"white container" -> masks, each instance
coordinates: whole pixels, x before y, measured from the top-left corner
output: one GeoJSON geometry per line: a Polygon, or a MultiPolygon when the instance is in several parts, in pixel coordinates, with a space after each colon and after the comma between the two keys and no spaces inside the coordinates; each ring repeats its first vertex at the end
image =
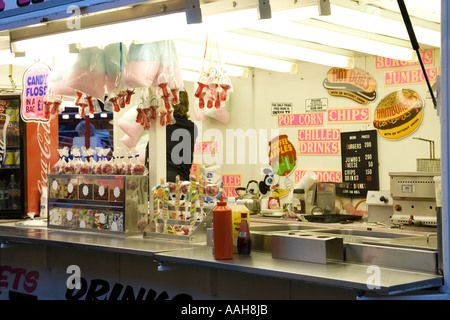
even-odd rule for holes
{"type": "Polygon", "coordinates": [[[438,207],[442,207],[442,187],[441,176],[435,176],[433,179],[435,183],[435,187],[436,205],[438,207]]]}
{"type": "Polygon", "coordinates": [[[299,182],[298,186],[296,186],[296,189],[304,189],[306,193],[310,188],[311,188],[316,181],[317,180],[317,176],[314,172],[310,171],[307,171],[304,176],[303,176],[299,182]]]}

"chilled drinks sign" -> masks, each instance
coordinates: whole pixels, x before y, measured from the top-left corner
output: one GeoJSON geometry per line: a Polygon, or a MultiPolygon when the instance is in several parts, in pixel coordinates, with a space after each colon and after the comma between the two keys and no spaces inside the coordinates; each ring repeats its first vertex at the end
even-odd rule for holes
{"type": "Polygon", "coordinates": [[[49,120],[45,115],[43,102],[48,89],[48,77],[50,72],[50,68],[47,65],[40,62],[37,62],[25,71],[23,79],[22,105],[21,112],[22,119],[25,121],[47,122],[49,120]]]}

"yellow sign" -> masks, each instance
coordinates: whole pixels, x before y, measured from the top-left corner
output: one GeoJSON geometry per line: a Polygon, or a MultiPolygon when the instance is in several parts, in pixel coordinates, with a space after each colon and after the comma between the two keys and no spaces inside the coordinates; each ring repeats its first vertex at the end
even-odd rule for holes
{"type": "Polygon", "coordinates": [[[423,115],[423,110],[425,106],[424,100],[414,91],[409,89],[405,89],[393,92],[384,98],[378,105],[375,111],[373,124],[381,136],[388,139],[399,139],[407,136],[415,131],[421,123],[423,115]]]}

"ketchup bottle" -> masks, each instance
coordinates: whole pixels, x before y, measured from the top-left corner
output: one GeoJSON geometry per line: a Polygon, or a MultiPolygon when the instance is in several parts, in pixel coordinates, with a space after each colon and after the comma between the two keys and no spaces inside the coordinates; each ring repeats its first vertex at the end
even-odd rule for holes
{"type": "Polygon", "coordinates": [[[241,216],[241,220],[238,237],[237,242],[237,247],[239,255],[250,255],[251,251],[251,240],[248,222],[247,219],[247,213],[242,211],[241,216]]]}
{"type": "Polygon", "coordinates": [[[217,206],[213,211],[213,241],[214,255],[215,259],[233,259],[233,246],[232,239],[233,241],[232,230],[232,213],[231,209],[227,206],[225,201],[223,201],[223,197],[221,197],[220,201],[217,202],[217,206]]]}

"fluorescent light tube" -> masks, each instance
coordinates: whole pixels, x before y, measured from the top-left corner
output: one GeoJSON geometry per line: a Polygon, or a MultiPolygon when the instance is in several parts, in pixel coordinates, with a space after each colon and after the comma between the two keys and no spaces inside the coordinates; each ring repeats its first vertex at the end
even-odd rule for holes
{"type": "MultiPolygon", "coordinates": [[[[220,49],[220,58],[222,63],[242,66],[246,66],[286,73],[297,73],[297,64],[293,61],[289,61],[271,58],[243,52],[237,52],[230,50],[220,49]]],[[[204,44],[202,45],[179,40],[175,40],[175,44],[179,55],[184,55],[188,54],[193,57],[203,57],[204,51],[204,44]]]]}
{"type": "Polygon", "coordinates": [[[265,23],[255,23],[251,28],[270,33],[279,35],[290,38],[319,43],[334,47],[347,49],[374,55],[407,61],[416,60],[417,56],[412,49],[359,37],[353,35],[311,26],[304,24],[292,22],[265,21],[265,23]]]}
{"type": "Polygon", "coordinates": [[[346,56],[299,46],[285,42],[273,41],[273,37],[266,39],[262,38],[264,34],[259,34],[262,37],[242,34],[235,32],[225,32],[217,33],[216,36],[219,48],[219,53],[225,48],[232,50],[241,51],[269,57],[293,60],[297,60],[315,63],[334,67],[351,68],[354,66],[354,59],[350,56],[346,56]]]}
{"type": "MultiPolygon", "coordinates": [[[[381,9],[373,8],[371,11],[365,12],[335,5],[332,5],[332,16],[319,16],[317,13],[309,17],[316,19],[359,30],[370,32],[376,34],[380,34],[406,40],[410,40],[408,34],[401,17],[398,18],[401,20],[394,20],[381,15],[381,9]],[[378,10],[380,14],[376,14],[378,10]]],[[[431,29],[416,25],[413,26],[419,43],[436,47],[440,47],[440,31],[431,29]]],[[[425,5],[429,4],[428,1],[419,0],[425,5]]],[[[394,4],[398,7],[397,3],[394,4]]],[[[301,20],[302,18],[296,19],[301,20]]]]}

